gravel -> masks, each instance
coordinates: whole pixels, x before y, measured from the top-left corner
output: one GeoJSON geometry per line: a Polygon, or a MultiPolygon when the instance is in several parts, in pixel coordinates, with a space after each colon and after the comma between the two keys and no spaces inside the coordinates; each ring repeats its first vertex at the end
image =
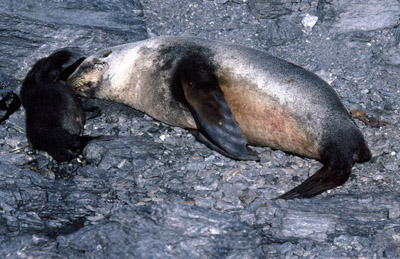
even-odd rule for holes
{"type": "Polygon", "coordinates": [[[199,142],[186,130],[161,123],[140,112],[120,104],[97,100],[92,102],[100,108],[100,115],[86,121],[85,134],[110,136],[109,140],[92,141],[85,149],[80,157],[68,163],[57,163],[44,152],[31,149],[25,135],[25,111],[21,108],[0,124],[0,258],[19,258],[304,258],[398,258],[400,251],[400,180],[399,174],[400,144],[399,125],[400,83],[400,30],[399,21],[400,5],[398,1],[357,0],[345,1],[312,0],[280,1],[226,0],[219,1],[145,0],[92,1],[88,3],[79,1],[4,1],[0,2],[0,88],[7,93],[19,93],[20,84],[31,66],[40,58],[61,47],[78,45],[87,54],[106,47],[159,35],[188,35],[247,45],[263,50],[313,71],[330,83],[348,109],[359,109],[388,124],[381,127],[372,127],[356,121],[367,139],[374,157],[369,163],[354,166],[352,175],[345,185],[308,200],[285,201],[273,199],[299,184],[322,166],[319,162],[264,148],[254,147],[261,157],[261,162],[231,160],[209,149],[199,142]]]}

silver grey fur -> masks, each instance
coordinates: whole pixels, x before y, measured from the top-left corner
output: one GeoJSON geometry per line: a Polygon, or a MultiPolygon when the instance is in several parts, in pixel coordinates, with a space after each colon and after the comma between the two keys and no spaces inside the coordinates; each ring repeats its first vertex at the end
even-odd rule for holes
{"type": "MultiPolygon", "coordinates": [[[[266,143],[270,146],[314,158],[320,158],[319,151],[324,142],[336,137],[338,128],[349,129],[357,131],[357,135],[361,135],[336,93],[328,84],[316,75],[287,61],[272,56],[262,51],[243,46],[189,37],[159,37],[141,41],[117,46],[102,50],[87,58],[69,79],[70,84],[82,95],[121,102],[142,111],[159,120],[168,124],[188,128],[197,128],[187,107],[176,100],[171,93],[170,86],[174,72],[182,57],[196,51],[204,51],[216,68],[215,72],[219,80],[226,74],[232,82],[258,97],[263,106],[270,103],[288,113],[291,118],[295,120],[300,131],[306,135],[307,141],[312,147],[307,152],[294,148],[283,148],[274,144],[266,143]],[[81,86],[91,81],[90,90],[81,86]],[[101,67],[96,70],[89,68],[101,67]],[[245,81],[245,86],[239,83],[245,81]],[[85,73],[90,74],[88,78],[85,73]]],[[[265,118],[266,123],[271,118],[265,118]]],[[[247,102],[254,102],[250,98],[247,102]]],[[[288,118],[279,118],[283,121],[288,118]]]]}

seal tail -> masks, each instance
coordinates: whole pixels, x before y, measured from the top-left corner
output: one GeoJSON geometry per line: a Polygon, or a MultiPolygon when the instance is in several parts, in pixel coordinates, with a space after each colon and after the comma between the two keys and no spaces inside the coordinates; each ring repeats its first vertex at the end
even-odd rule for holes
{"type": "Polygon", "coordinates": [[[296,187],[282,195],[277,198],[280,199],[284,199],[307,198],[311,198],[323,192],[336,187],[344,184],[348,179],[351,173],[351,166],[343,169],[334,169],[329,165],[325,165],[300,185],[296,187]]]}

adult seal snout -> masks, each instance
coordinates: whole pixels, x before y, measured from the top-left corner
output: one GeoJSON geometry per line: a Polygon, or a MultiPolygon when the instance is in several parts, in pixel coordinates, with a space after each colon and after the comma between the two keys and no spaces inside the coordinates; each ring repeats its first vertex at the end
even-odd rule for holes
{"type": "Polygon", "coordinates": [[[335,92],[328,84],[314,74],[298,66],[252,48],[189,37],[160,37],[118,46],[103,50],[87,58],[69,78],[68,83],[82,96],[112,100],[126,104],[146,113],[160,121],[192,130],[197,138],[210,147],[227,156],[237,159],[258,159],[247,149],[247,144],[270,147],[303,156],[317,159],[325,165],[299,186],[284,194],[279,198],[308,198],[345,183],[349,176],[354,163],[362,163],[370,160],[371,154],[362,134],[335,92]]]}

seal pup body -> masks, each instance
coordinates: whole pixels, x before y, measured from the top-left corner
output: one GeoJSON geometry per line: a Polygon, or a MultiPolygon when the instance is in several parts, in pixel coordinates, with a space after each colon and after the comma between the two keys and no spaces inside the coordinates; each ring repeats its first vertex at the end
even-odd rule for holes
{"type": "Polygon", "coordinates": [[[79,53],[77,49],[67,48],[55,52],[49,56],[36,62],[28,73],[22,84],[20,93],[22,105],[24,106],[26,113],[26,129],[27,137],[33,147],[48,152],[57,162],[68,161],[76,157],[89,140],[97,137],[81,136],[85,121],[85,115],[84,110],[80,101],[71,88],[65,81],[84,58],[79,53]]]}
{"type": "Polygon", "coordinates": [[[342,184],[348,179],[353,163],[369,161],[371,154],[364,138],[335,92],[328,84],[314,74],[298,66],[254,49],[242,46],[188,37],[159,37],[143,41],[117,46],[103,50],[87,58],[67,80],[77,93],[85,96],[112,100],[124,103],[148,114],[154,118],[169,124],[195,130],[195,136],[209,146],[226,155],[238,159],[256,159],[247,148],[247,144],[270,147],[299,155],[317,159],[324,163],[324,167],[298,187],[285,194],[282,198],[311,197],[342,184]]]}

